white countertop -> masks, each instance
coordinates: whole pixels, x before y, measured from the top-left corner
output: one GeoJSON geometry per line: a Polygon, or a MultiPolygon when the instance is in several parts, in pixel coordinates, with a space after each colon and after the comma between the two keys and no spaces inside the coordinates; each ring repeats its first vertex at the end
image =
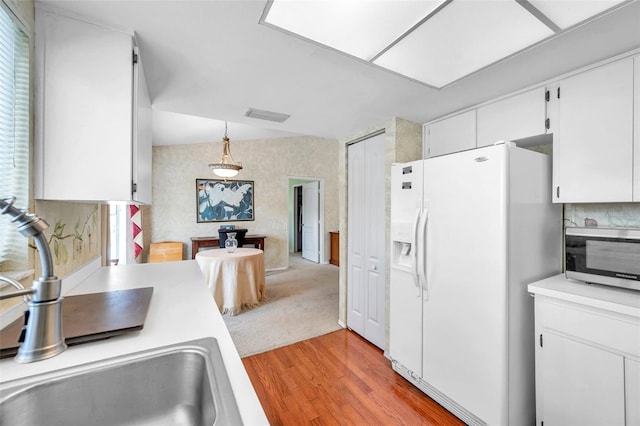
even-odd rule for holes
{"type": "Polygon", "coordinates": [[[154,290],[143,330],[105,340],[69,347],[64,353],[49,359],[28,364],[18,364],[12,358],[0,360],[0,387],[6,382],[38,374],[176,343],[214,336],[217,340],[244,424],[252,425],[269,424],[226,327],[195,260],[177,262],[125,265],[101,268],[72,290],[68,295],[82,294],[153,286],[154,290]]]}
{"type": "Polygon", "coordinates": [[[596,284],[588,284],[579,280],[567,279],[563,273],[528,285],[528,291],[535,295],[545,296],[624,314],[640,318],[640,291],[631,290],[596,284]]]}

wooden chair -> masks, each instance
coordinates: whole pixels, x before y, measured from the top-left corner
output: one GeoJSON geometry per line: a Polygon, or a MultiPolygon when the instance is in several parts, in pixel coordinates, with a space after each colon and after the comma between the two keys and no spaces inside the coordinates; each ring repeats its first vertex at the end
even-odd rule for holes
{"type": "Polygon", "coordinates": [[[172,261],[179,261],[183,260],[183,242],[159,242],[150,244],[149,259],[149,263],[163,262],[172,261]]]}

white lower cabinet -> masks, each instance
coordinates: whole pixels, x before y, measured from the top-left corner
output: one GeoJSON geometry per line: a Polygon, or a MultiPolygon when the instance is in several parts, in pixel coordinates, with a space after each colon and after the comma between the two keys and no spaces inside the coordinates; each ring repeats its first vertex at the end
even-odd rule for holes
{"type": "Polygon", "coordinates": [[[625,359],[625,378],[626,424],[636,426],[640,425],[640,362],[629,359],[625,359]]]}
{"type": "Polygon", "coordinates": [[[570,426],[574,425],[605,426],[640,426],[640,292],[587,284],[567,279],[560,275],[529,285],[529,291],[535,295],[536,383],[536,424],[540,426],[570,426]]]}
{"type": "Polygon", "coordinates": [[[539,351],[543,367],[538,382],[542,387],[541,416],[546,426],[559,425],[625,425],[624,369],[624,357],[550,332],[543,334],[543,346],[539,351]]]}

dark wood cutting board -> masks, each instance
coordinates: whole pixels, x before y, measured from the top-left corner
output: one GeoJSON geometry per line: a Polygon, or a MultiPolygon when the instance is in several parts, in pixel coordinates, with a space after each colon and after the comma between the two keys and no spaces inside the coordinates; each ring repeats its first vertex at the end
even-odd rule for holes
{"type": "MultiPolygon", "coordinates": [[[[79,295],[64,297],[62,304],[63,320],[63,332],[66,344],[70,346],[103,339],[133,331],[142,330],[153,291],[153,287],[141,288],[79,295]]],[[[20,344],[17,340],[22,328],[24,319],[21,317],[0,331],[0,358],[14,356],[17,352],[20,344]]]]}

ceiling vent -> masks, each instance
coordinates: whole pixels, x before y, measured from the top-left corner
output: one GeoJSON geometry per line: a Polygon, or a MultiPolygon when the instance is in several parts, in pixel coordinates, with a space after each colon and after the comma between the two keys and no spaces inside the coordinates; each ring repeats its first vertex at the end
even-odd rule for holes
{"type": "Polygon", "coordinates": [[[282,123],[288,119],[290,115],[263,110],[255,109],[250,107],[245,114],[245,116],[258,119],[265,120],[282,123]]]}

